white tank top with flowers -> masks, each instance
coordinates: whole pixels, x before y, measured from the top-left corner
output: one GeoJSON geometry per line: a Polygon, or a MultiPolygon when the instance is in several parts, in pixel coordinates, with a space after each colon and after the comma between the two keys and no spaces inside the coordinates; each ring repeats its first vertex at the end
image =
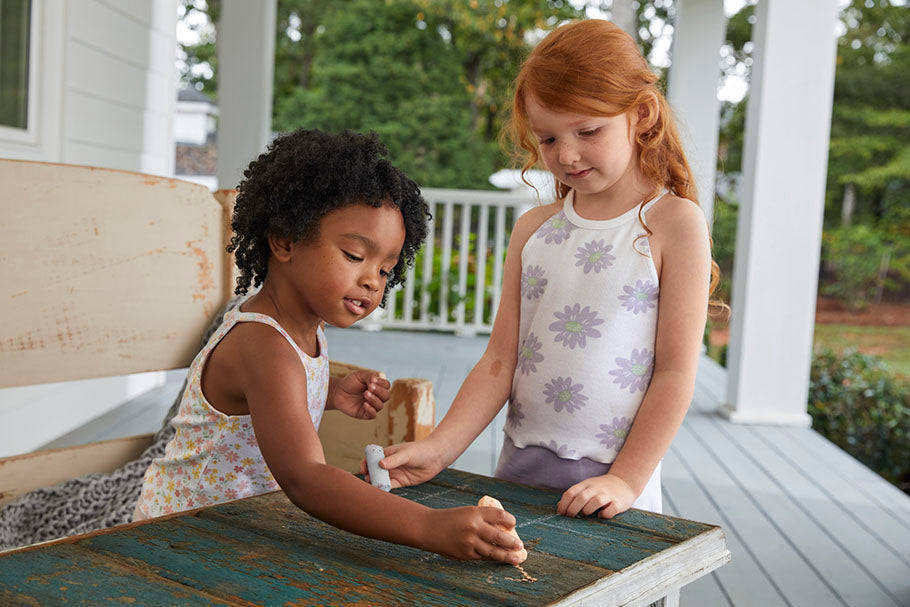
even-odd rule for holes
{"type": "Polygon", "coordinates": [[[262,455],[254,433],[250,415],[227,415],[212,407],[203,395],[201,384],[202,371],[211,352],[226,334],[239,322],[260,322],[274,327],[292,346],[303,364],[307,378],[307,393],[309,413],[314,426],[318,429],[325,408],[329,379],[329,363],[324,332],[320,326],[317,332],[319,355],[314,358],[304,353],[275,319],[263,314],[241,312],[239,306],[225,313],[222,323],[189,367],[188,382],[177,413],[171,422],[177,432],[166,447],[164,456],[154,460],[146,472],[139,501],[134,515],[134,519],[145,519],[280,489],[262,455]]]}
{"type": "MultiPolygon", "coordinates": [[[[586,457],[609,465],[623,444],[650,382],[654,360],[659,286],[657,272],[650,256],[648,235],[639,219],[639,205],[616,218],[598,221],[581,218],[574,210],[574,192],[568,193],[563,206],[530,237],[522,251],[521,295],[518,360],[514,374],[505,433],[517,447],[538,446],[548,448],[561,458],[574,459],[586,457]]],[[[642,220],[663,193],[641,207],[642,220]]]]}

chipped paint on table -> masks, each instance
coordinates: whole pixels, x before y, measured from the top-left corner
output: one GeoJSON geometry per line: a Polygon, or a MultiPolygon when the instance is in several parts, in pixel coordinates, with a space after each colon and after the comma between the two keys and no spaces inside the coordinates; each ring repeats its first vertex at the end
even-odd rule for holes
{"type": "Polygon", "coordinates": [[[480,495],[495,495],[513,515],[530,555],[522,569],[486,561],[459,562],[420,550],[356,536],[327,525],[294,507],[280,491],[166,518],[154,520],[0,554],[0,605],[92,605],[113,603],[171,605],[508,605],[645,604],[729,561],[721,529],[714,526],[640,511],[629,511],[610,521],[593,518],[571,519],[554,514],[560,494],[448,469],[431,482],[393,492],[435,508],[476,504],[480,495]]]}

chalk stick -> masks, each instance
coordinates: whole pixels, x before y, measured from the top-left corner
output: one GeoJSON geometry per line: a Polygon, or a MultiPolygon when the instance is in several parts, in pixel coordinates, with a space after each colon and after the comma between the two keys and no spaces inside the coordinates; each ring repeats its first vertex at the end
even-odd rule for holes
{"type": "MultiPolygon", "coordinates": [[[[484,495],[478,502],[478,507],[490,507],[505,510],[499,500],[490,496],[484,495]]],[[[519,536],[516,529],[497,525],[499,528],[520,540],[519,536]]],[[[527,549],[523,548],[518,552],[519,556],[519,562],[524,562],[527,558],[528,554],[527,549]]]]}
{"type": "Polygon", "coordinates": [[[379,466],[379,462],[385,457],[384,450],[380,445],[370,444],[365,447],[365,457],[367,464],[370,480],[372,485],[384,491],[390,491],[391,487],[389,472],[379,466]]]}

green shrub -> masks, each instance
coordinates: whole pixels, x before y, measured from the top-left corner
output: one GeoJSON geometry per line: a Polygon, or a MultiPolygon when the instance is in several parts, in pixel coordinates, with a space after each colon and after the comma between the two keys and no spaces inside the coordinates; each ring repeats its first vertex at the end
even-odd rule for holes
{"type": "Polygon", "coordinates": [[[736,232],[737,228],[738,205],[731,199],[727,199],[717,195],[715,199],[714,218],[712,228],[713,250],[713,256],[719,267],[721,277],[721,281],[714,296],[728,303],[730,302],[732,275],[734,260],[736,232]]]}
{"type": "Polygon", "coordinates": [[[813,428],[889,481],[910,492],[910,387],[896,377],[879,357],[859,353],[853,350],[846,350],[842,356],[829,349],[822,349],[812,359],[808,409],[813,421],[813,428]]]}
{"type": "MultiPolygon", "coordinates": [[[[821,287],[821,294],[836,298],[852,310],[863,310],[872,302],[877,288],[879,288],[879,272],[884,258],[892,259],[890,266],[897,270],[905,270],[906,260],[900,248],[881,230],[865,225],[853,225],[825,231],[823,235],[822,260],[826,275],[821,287]]],[[[888,284],[883,284],[882,288],[894,288],[893,280],[888,280],[888,284]]]]}
{"type": "Polygon", "coordinates": [[[722,366],[726,366],[728,344],[716,345],[710,344],[710,336],[715,327],[721,328],[727,325],[726,321],[722,322],[714,321],[709,317],[706,323],[703,338],[703,343],[706,355],[722,366]]]}

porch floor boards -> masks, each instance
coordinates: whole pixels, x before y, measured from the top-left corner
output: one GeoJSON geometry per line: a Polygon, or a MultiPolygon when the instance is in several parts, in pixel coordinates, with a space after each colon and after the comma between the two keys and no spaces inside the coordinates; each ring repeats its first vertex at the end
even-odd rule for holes
{"type": "MultiPolygon", "coordinates": [[[[700,365],[692,407],[663,464],[664,510],[668,514],[720,525],[724,529],[733,557],[730,563],[682,590],[681,605],[697,606],[842,605],[846,607],[910,605],[910,498],[811,429],[736,425],[716,414],[726,395],[726,370],[704,356],[700,365]]],[[[464,378],[486,348],[487,337],[456,337],[445,334],[329,330],[330,357],[383,370],[391,377],[427,377],[434,381],[438,423],[453,400],[464,378]]],[[[479,473],[492,474],[500,446],[505,415],[504,411],[453,466],[479,473]]]]}
{"type": "MultiPolygon", "coordinates": [[[[798,606],[815,604],[854,606],[910,606],[910,498],[811,429],[733,424],[716,414],[725,394],[726,370],[704,356],[700,364],[692,406],[663,464],[664,513],[722,526],[733,560],[715,572],[682,589],[682,606],[798,606]]],[[[382,370],[391,378],[420,377],[433,380],[437,423],[442,418],[465,377],[486,347],[487,337],[456,337],[448,334],[395,331],[371,331],[327,329],[330,358],[382,370]]],[[[169,372],[167,385],[149,393],[47,445],[53,448],[156,430],[182,380],[182,372],[169,372]]],[[[498,456],[505,416],[504,410],[452,467],[491,476],[498,456]]]]}

